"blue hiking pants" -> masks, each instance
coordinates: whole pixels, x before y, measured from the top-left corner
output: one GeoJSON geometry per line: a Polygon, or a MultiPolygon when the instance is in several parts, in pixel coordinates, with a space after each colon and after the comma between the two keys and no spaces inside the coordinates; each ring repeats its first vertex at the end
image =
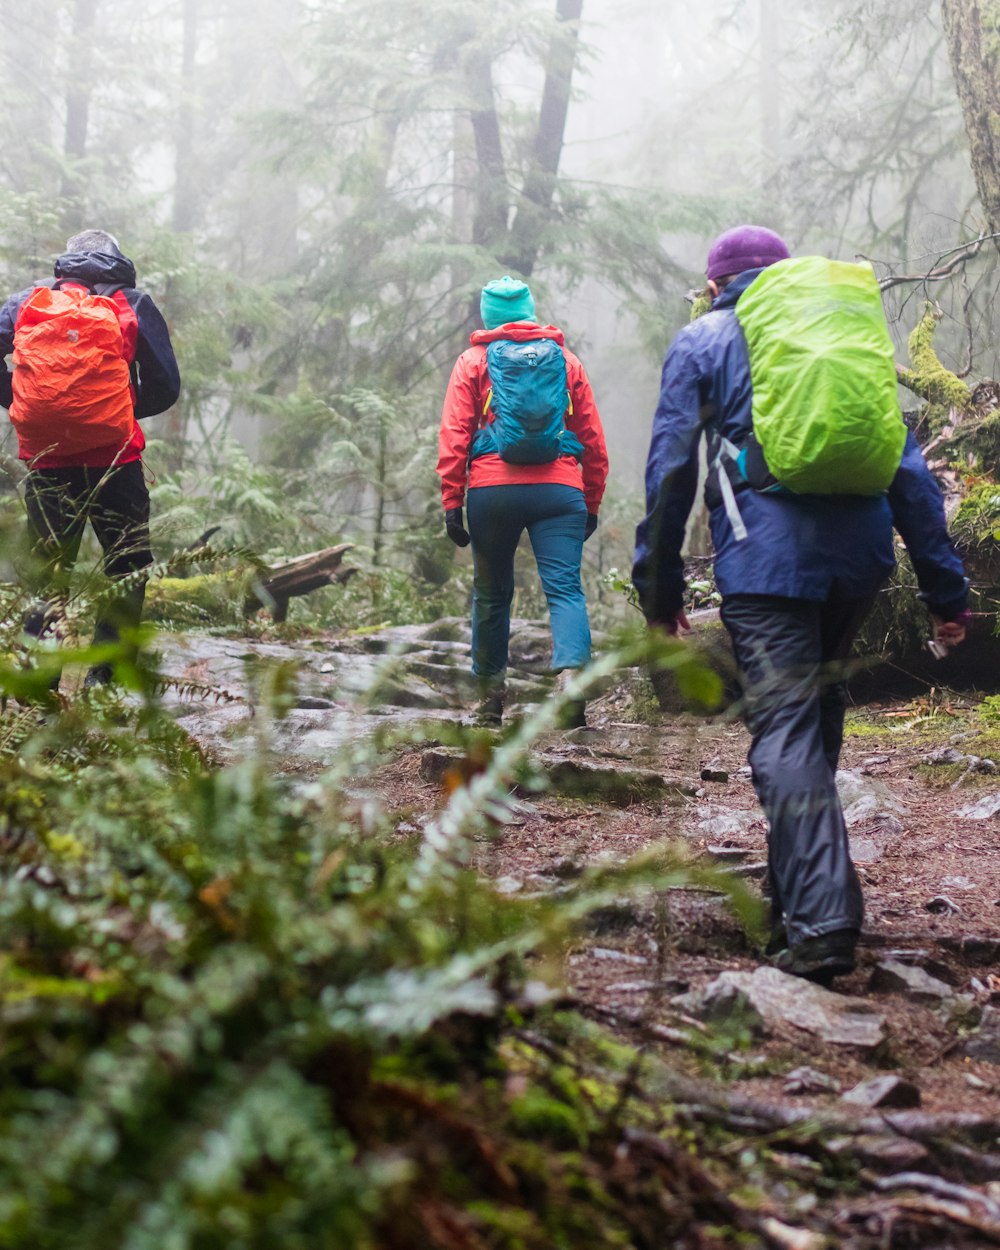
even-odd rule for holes
{"type": "Polygon", "coordinates": [[[472,608],[472,672],[486,684],[501,677],[507,666],[511,607],[514,589],[514,557],[522,531],[527,530],[549,609],[552,638],[552,669],[580,668],[591,660],[591,638],[587,608],[581,582],[581,562],[587,511],[582,490],[560,484],[481,486],[467,491],[467,514],[474,561],[472,608]]]}

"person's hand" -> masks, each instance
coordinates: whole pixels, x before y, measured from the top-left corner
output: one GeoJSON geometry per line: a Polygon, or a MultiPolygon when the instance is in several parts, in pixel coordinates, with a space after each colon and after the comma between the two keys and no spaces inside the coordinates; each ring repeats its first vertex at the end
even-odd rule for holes
{"type": "Polygon", "coordinates": [[[593,513],[588,513],[584,533],[584,542],[596,531],[599,519],[597,514],[593,513]]]}
{"type": "Polygon", "coordinates": [[[937,617],[932,617],[935,641],[949,648],[961,644],[965,639],[967,630],[968,614],[964,613],[959,618],[949,621],[945,621],[937,617]]]}
{"type": "Polygon", "coordinates": [[[657,629],[671,636],[678,636],[681,631],[689,632],[691,628],[689,621],[683,609],[679,609],[674,615],[653,619],[648,619],[647,624],[652,629],[657,629]]]}
{"type": "Polygon", "coordinates": [[[455,545],[461,548],[468,546],[471,540],[470,536],[463,524],[463,509],[459,507],[445,511],[446,532],[448,536],[455,545]]]}

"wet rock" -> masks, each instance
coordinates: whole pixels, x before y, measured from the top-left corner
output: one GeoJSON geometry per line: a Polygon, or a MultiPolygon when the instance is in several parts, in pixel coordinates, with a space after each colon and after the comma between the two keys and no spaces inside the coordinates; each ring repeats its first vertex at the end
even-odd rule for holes
{"type": "Polygon", "coordinates": [[[849,838],[849,854],[855,864],[871,864],[876,863],[882,859],[885,853],[885,848],[876,839],[863,837],[850,837],[849,838]]]}
{"type": "Polygon", "coordinates": [[[768,862],[761,860],[750,862],[724,866],[723,870],[726,874],[746,880],[762,880],[767,876],[768,868],[768,862]]]}
{"type": "Polygon", "coordinates": [[[953,996],[952,987],[939,980],[921,968],[892,960],[884,960],[879,963],[872,973],[869,984],[871,991],[901,993],[913,1001],[933,1005],[939,1004],[953,996]]]}
{"type": "Polygon", "coordinates": [[[883,960],[921,969],[932,977],[952,988],[956,988],[962,980],[947,964],[933,956],[929,950],[918,948],[895,948],[884,951],[883,960]]]}
{"type": "Polygon", "coordinates": [[[761,1034],[782,1030],[804,1033],[826,1044],[852,1047],[868,1054],[881,1045],[886,1037],[884,1018],[866,1001],[835,993],[771,967],[760,967],[752,973],[730,971],[722,974],[703,990],[673,1000],[675,1006],[696,1017],[708,1020],[721,1020],[740,1015],[761,1034]]]}
{"type": "Polygon", "coordinates": [[[989,758],[970,754],[965,754],[952,747],[943,747],[932,751],[922,759],[922,763],[931,766],[959,766],[963,768],[963,776],[970,774],[976,774],[995,775],[998,771],[997,762],[989,758]]]}
{"type": "Polygon", "coordinates": [[[597,960],[634,966],[647,966],[649,962],[648,958],[610,948],[593,947],[586,950],[577,952],[569,956],[568,963],[573,966],[593,960],[597,960]]]}
{"type": "Polygon", "coordinates": [[[752,855],[756,853],[753,849],[729,846],[708,845],[705,852],[714,860],[721,864],[729,865],[743,863],[752,855]]]}
{"type": "Polygon", "coordinates": [[[996,817],[1000,812],[1000,793],[994,793],[982,797],[974,802],[956,809],[954,815],[960,818],[972,820],[987,820],[996,817]]]}
{"type": "Polygon", "coordinates": [[[975,935],[952,936],[946,935],[938,939],[940,946],[945,949],[961,956],[966,963],[973,965],[986,965],[1000,962],[1000,938],[975,935]]]}
{"type": "Polygon", "coordinates": [[[585,870],[585,865],[575,858],[562,856],[554,860],[550,866],[550,870],[554,876],[563,881],[576,879],[582,875],[585,870]]]}
{"type": "Polygon", "coordinates": [[[745,835],[763,818],[759,810],[729,809],[714,805],[707,804],[696,809],[696,830],[699,835],[708,838],[724,838],[745,835]]]}
{"type": "Polygon", "coordinates": [[[800,1066],[787,1074],[784,1085],[784,1094],[789,1095],[839,1093],[841,1088],[839,1083],[832,1077],[827,1074],[807,1066],[800,1066]]]}
{"type": "Polygon", "coordinates": [[[836,777],[837,788],[844,812],[845,823],[849,827],[880,817],[893,816],[898,818],[908,815],[908,809],[895,795],[889,785],[855,770],[839,770],[836,777]]]}
{"type": "Polygon", "coordinates": [[[961,1052],[965,1057],[1000,1065],[1000,1008],[993,1006],[986,1006],[983,1010],[978,1030],[966,1040],[961,1052]]]}
{"type": "Polygon", "coordinates": [[[970,758],[955,748],[946,746],[936,748],[924,756],[921,761],[924,765],[933,766],[949,766],[961,763],[970,758]]]}
{"type": "Polygon", "coordinates": [[[895,1075],[884,1075],[864,1081],[843,1095],[841,1101],[869,1109],[882,1108],[891,1108],[898,1109],[919,1107],[921,1103],[921,1094],[917,1086],[895,1075]]]}
{"type": "Polygon", "coordinates": [[[428,748],[421,753],[419,773],[422,780],[436,784],[440,784],[448,772],[459,767],[464,758],[463,753],[442,748],[428,748]]]}
{"type": "Polygon", "coordinates": [[[543,754],[536,760],[546,774],[553,789],[567,797],[595,799],[616,806],[626,806],[640,802],[672,800],[679,801],[685,797],[690,797],[690,788],[669,781],[658,771],[642,769],[630,769],[598,763],[587,759],[543,754]]]}
{"type": "Polygon", "coordinates": [[[939,914],[943,915],[948,914],[954,915],[961,914],[961,908],[952,900],[946,896],[940,895],[932,898],[924,904],[924,909],[933,914],[939,914]]]}

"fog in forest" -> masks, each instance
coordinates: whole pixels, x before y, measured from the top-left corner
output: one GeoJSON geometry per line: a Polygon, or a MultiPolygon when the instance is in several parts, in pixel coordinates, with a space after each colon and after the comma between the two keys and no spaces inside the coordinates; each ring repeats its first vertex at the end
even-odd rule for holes
{"type": "MultiPolygon", "coordinates": [[[[710,239],[728,226],[754,220],[782,232],[794,252],[871,259],[880,279],[924,274],[985,231],[938,2],[793,0],[503,0],[487,7],[455,0],[139,0],[5,0],[0,6],[3,113],[3,274],[11,293],[47,274],[69,231],[95,224],[115,233],[170,322],[184,381],[180,404],[146,423],[158,542],[170,549],[219,523],[230,541],[281,552],[346,538],[361,545],[373,567],[422,570],[436,586],[447,580],[434,466],[440,401],[451,365],[474,326],[481,284],[507,271],[529,279],[543,320],[560,325],[593,379],[613,462],[607,527],[590,559],[625,564],[641,502],[642,469],[665,345],[688,317],[710,239]]],[[[996,374],[992,250],[984,248],[953,282],[886,282],[886,304],[901,353],[930,292],[943,310],[936,345],[945,363],[986,377],[996,374]]],[[[1,450],[11,458],[15,442],[6,427],[1,450]]]]}

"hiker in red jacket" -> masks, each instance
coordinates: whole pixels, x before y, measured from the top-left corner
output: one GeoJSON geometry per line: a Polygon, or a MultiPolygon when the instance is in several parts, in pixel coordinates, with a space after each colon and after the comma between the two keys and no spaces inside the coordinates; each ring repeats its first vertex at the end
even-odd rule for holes
{"type": "MultiPolygon", "coordinates": [[[[137,420],[166,411],[179,397],[179,374],[166,324],[150,296],[136,288],[135,267],[105,230],[87,230],[71,237],[55,265],[54,275],[11,297],[0,309],[0,405],[8,409],[18,437],[20,458],[28,464],[25,495],[31,556],[26,578],[39,599],[26,616],[25,633],[38,638],[58,622],[68,593],[69,580],[87,521],[91,522],[104,554],[104,572],[114,582],[127,579],[125,588],[106,596],[98,607],[94,644],[117,642],[121,632],[134,633],[140,622],[146,584],[138,574],[153,562],[149,542],[149,498],[141,457],[146,442],[137,420]]],[[[108,684],[113,674],[109,663],[94,664],[85,678],[88,686],[108,684]]]]}
{"type": "MultiPolygon", "coordinates": [[[[515,552],[522,532],[527,529],[550,613],[553,671],[576,671],[591,660],[591,634],[580,574],[583,542],[595,531],[608,471],[606,444],[591,386],[580,360],[566,348],[561,330],[537,323],[533,296],[525,283],[506,276],[484,287],[480,305],[484,329],[471,334],[471,346],[456,361],[445,397],[440,430],[438,467],[448,536],[460,547],[471,543],[474,563],[472,614],[472,671],[479,680],[483,697],[476,714],[481,724],[500,724],[504,707],[515,552]],[[463,524],[463,505],[467,503],[468,531],[463,524]]],[[[566,724],[585,724],[583,702],[570,706],[566,724]]]]}

